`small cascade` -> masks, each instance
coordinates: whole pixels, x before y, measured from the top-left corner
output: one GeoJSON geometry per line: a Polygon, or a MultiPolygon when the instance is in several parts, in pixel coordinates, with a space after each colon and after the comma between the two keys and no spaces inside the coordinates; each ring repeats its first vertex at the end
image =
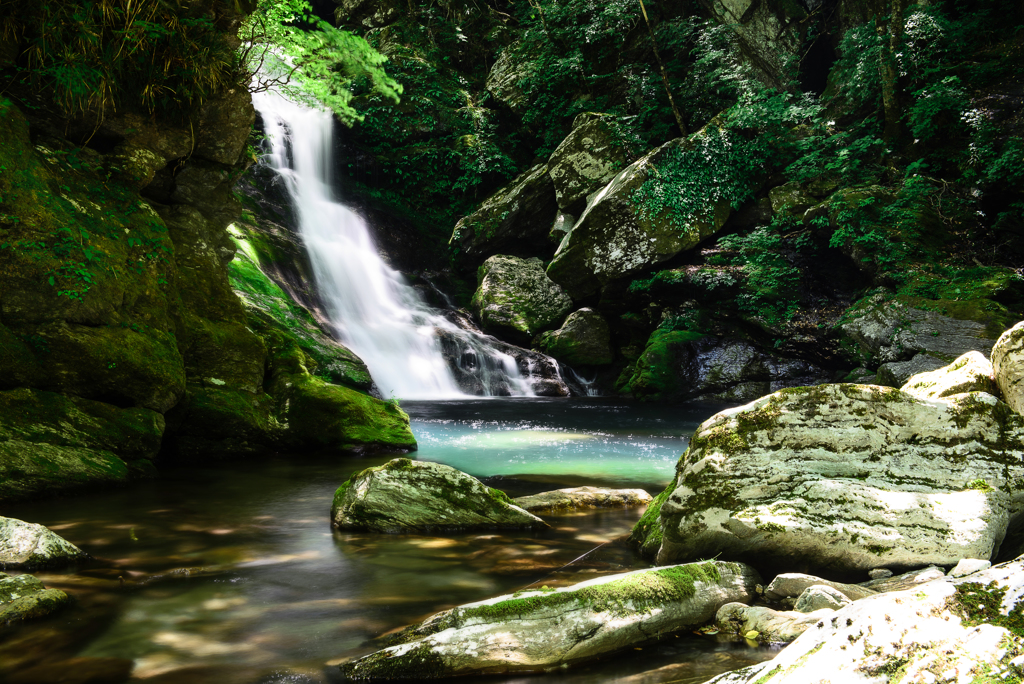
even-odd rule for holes
{"type": "Polygon", "coordinates": [[[282,177],[295,209],[299,229],[309,255],[318,291],[337,337],[363,359],[382,395],[406,399],[443,399],[469,395],[535,396],[538,384],[542,394],[552,395],[543,378],[531,377],[529,356],[536,355],[505,344],[474,329],[469,325],[428,307],[399,273],[384,264],[363,219],[352,210],[334,200],[332,189],[333,120],[330,114],[296,104],[273,92],[255,94],[252,101],[261,115],[271,149],[265,161],[282,177]]]}

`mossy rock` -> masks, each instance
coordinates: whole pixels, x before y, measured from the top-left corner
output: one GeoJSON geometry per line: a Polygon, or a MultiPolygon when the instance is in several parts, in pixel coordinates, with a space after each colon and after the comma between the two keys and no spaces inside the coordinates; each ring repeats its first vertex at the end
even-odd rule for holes
{"type": "Polygon", "coordinates": [[[505,255],[495,255],[486,260],[477,273],[479,285],[474,295],[472,305],[485,329],[511,335],[518,340],[526,341],[538,333],[557,325],[570,310],[572,301],[563,289],[548,278],[539,259],[526,259],[505,255]]]}
{"type": "MultiPolygon", "coordinates": [[[[59,536],[44,526],[12,518],[0,517],[0,567],[19,568],[29,570],[60,567],[76,564],[89,558],[88,554],[78,547],[59,536]]],[[[26,587],[15,580],[0,581],[0,603],[31,592],[22,590],[26,587]]],[[[33,584],[32,589],[41,589],[41,585],[37,587],[33,584]]]]}
{"type": "Polygon", "coordinates": [[[377,467],[373,467],[354,474],[336,492],[331,511],[332,524],[342,530],[365,530],[391,533],[453,531],[496,529],[540,529],[548,527],[541,519],[515,506],[504,493],[486,486],[476,479],[449,466],[437,463],[413,461],[407,458],[399,458],[377,467]]]}
{"type": "Polygon", "coordinates": [[[597,366],[610,364],[614,359],[609,326],[603,317],[593,309],[583,308],[570,314],[558,330],[543,333],[534,342],[534,348],[565,363],[576,366],[597,366]]]}

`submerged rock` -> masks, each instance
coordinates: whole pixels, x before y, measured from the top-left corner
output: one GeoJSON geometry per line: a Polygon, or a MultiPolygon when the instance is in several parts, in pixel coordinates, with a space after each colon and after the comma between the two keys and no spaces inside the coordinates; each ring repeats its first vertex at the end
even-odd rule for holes
{"type": "Polygon", "coordinates": [[[0,517],[0,567],[10,567],[31,570],[72,564],[89,558],[88,554],[42,525],[22,521],[17,519],[0,517]]]}
{"type": "Polygon", "coordinates": [[[605,319],[597,312],[589,308],[584,308],[570,314],[558,330],[542,333],[534,342],[535,347],[567,364],[579,366],[593,366],[610,364],[614,357],[609,326],[605,319]]]}
{"type": "Polygon", "coordinates": [[[731,601],[751,601],[759,577],[755,570],[743,564],[711,561],[606,576],[561,589],[524,591],[454,608],[438,614],[398,634],[397,644],[341,666],[344,674],[353,679],[440,679],[459,675],[520,672],[541,672],[568,666],[646,642],[712,619],[719,607],[731,601]]]}
{"type": "Polygon", "coordinates": [[[993,366],[980,352],[972,351],[961,356],[952,363],[936,370],[917,374],[909,378],[901,388],[903,392],[920,399],[938,399],[964,393],[977,391],[994,394],[996,390],[993,366]]]}
{"type": "Polygon", "coordinates": [[[513,500],[516,505],[532,513],[549,512],[557,512],[604,507],[621,507],[644,506],[652,501],[651,495],[641,489],[609,489],[583,486],[583,487],[561,489],[517,498],[513,500]]]}
{"type": "Polygon", "coordinates": [[[473,298],[473,307],[485,329],[513,334],[525,339],[558,324],[571,308],[572,301],[562,288],[548,278],[539,259],[523,259],[513,256],[497,255],[489,258],[480,267],[478,277],[479,284],[473,298]]]}
{"type": "Polygon", "coordinates": [[[1024,322],[1020,322],[1002,334],[997,341],[992,350],[992,362],[995,376],[995,380],[1004,399],[1011,408],[1018,413],[1024,414],[1024,322]]]}
{"type": "Polygon", "coordinates": [[[880,681],[921,682],[954,682],[1011,681],[1020,675],[1024,652],[1024,639],[1018,636],[1021,602],[1024,597],[1024,561],[1016,560],[958,580],[943,578],[906,590],[866,598],[819,620],[772,660],[716,677],[707,684],[818,684],[825,672],[833,682],[873,682],[880,681]]]}
{"type": "Polygon", "coordinates": [[[478,480],[449,466],[437,463],[413,461],[407,458],[397,458],[382,466],[372,467],[354,474],[336,491],[331,511],[332,526],[344,530],[365,530],[390,533],[492,529],[531,529],[548,527],[544,521],[514,505],[504,492],[487,487],[478,480]]]}
{"type": "Polygon", "coordinates": [[[46,589],[40,581],[31,575],[10,576],[0,572],[0,626],[5,626],[48,615],[65,606],[70,600],[67,594],[57,589],[46,589]]]}
{"type": "Polygon", "coordinates": [[[928,563],[951,566],[963,557],[990,558],[1004,537],[1009,519],[1021,513],[1021,487],[1024,482],[1024,420],[991,395],[977,391],[938,401],[917,399],[897,390],[871,386],[843,384],[783,390],[741,407],[721,412],[699,426],[678,466],[674,491],[660,509],[664,538],[657,557],[661,563],[722,553],[726,557],[862,572],[878,567],[913,567],[928,563]]]}

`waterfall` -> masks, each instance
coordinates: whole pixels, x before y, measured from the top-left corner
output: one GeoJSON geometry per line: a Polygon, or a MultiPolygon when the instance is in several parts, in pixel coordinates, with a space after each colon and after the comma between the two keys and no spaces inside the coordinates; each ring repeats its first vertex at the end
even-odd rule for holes
{"type": "Polygon", "coordinates": [[[265,160],[283,179],[295,210],[300,233],[309,255],[318,291],[337,337],[363,359],[382,395],[405,399],[435,399],[467,396],[466,388],[474,394],[534,396],[529,378],[522,375],[516,358],[497,348],[501,343],[479,333],[464,330],[427,305],[397,271],[387,266],[379,255],[364,219],[332,198],[333,117],[328,113],[299,105],[273,92],[254,94],[253,103],[261,115],[271,150],[265,160]]]}

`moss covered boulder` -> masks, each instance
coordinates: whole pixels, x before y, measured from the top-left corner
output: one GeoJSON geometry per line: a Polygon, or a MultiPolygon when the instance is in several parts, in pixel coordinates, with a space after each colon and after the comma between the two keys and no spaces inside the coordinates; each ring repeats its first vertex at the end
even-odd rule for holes
{"type": "Polygon", "coordinates": [[[614,357],[609,326],[602,315],[591,308],[584,308],[570,314],[558,330],[543,333],[534,342],[535,348],[565,363],[576,366],[597,366],[610,364],[614,357]]]}
{"type": "Polygon", "coordinates": [[[28,570],[65,566],[88,559],[88,554],[42,525],[27,522],[12,518],[0,517],[0,567],[9,568],[20,568],[28,570]]]}
{"type": "Polygon", "coordinates": [[[10,626],[29,620],[46,616],[62,608],[70,602],[70,597],[62,591],[55,589],[48,589],[37,579],[30,575],[11,576],[5,573],[0,573],[0,627],[10,626]]]}
{"type": "Polygon", "coordinates": [[[972,351],[963,355],[950,364],[936,370],[917,374],[909,378],[901,388],[903,392],[921,399],[939,399],[967,392],[984,392],[993,394],[997,392],[992,364],[979,352],[972,351]]]}
{"type": "Polygon", "coordinates": [[[523,257],[546,256],[552,251],[548,235],[558,211],[554,189],[545,164],[539,164],[526,171],[492,195],[472,214],[463,218],[456,224],[449,243],[457,262],[465,268],[472,268],[488,257],[497,254],[507,254],[523,257]]]}
{"type": "Polygon", "coordinates": [[[395,636],[396,645],[342,665],[342,672],[352,679],[380,680],[397,679],[437,679],[474,674],[544,672],[581,663],[648,642],[710,620],[724,603],[753,600],[760,577],[754,569],[742,564],[711,561],[606,576],[563,588],[524,591],[462,606],[437,614],[395,636]]]}
{"type": "Polygon", "coordinates": [[[336,492],[331,511],[331,519],[334,527],[345,530],[365,530],[390,533],[496,529],[538,529],[548,527],[542,520],[514,505],[503,492],[485,486],[478,480],[449,466],[400,458],[378,467],[372,467],[352,475],[336,492]]]}
{"type": "Polygon", "coordinates": [[[758,563],[861,572],[876,568],[918,567],[930,563],[953,566],[962,558],[989,558],[998,550],[1010,520],[1024,512],[1024,419],[991,395],[977,391],[936,401],[916,398],[898,390],[864,385],[843,384],[785,389],[741,407],[720,412],[699,426],[679,464],[673,491],[661,507],[663,538],[657,557],[660,563],[718,555],[732,559],[756,558],[758,563]]]}
{"type": "Polygon", "coordinates": [[[553,152],[546,165],[547,172],[553,182],[558,208],[577,214],[582,213],[587,196],[603,187],[635,158],[630,145],[619,125],[616,117],[598,113],[583,113],[574,118],[572,131],[553,152]]]}
{"type": "Polygon", "coordinates": [[[570,310],[572,301],[563,289],[548,278],[539,259],[522,259],[514,256],[496,255],[487,259],[480,267],[478,273],[478,286],[471,303],[484,328],[490,331],[508,333],[515,338],[525,340],[540,332],[557,325],[570,310]]]}
{"type": "Polygon", "coordinates": [[[163,415],[144,408],[121,408],[108,404],[54,393],[23,388],[0,393],[0,501],[18,500],[73,491],[101,485],[122,484],[134,478],[154,475],[153,460],[160,448],[165,425],[163,415]]]}
{"type": "Polygon", "coordinates": [[[605,284],[635,274],[693,247],[719,230],[731,214],[731,205],[725,200],[695,202],[693,212],[675,204],[682,201],[682,197],[665,197],[665,193],[683,193],[683,189],[662,187],[660,174],[668,172],[662,167],[676,163],[677,157],[700,149],[700,138],[707,134],[703,130],[693,136],[671,141],[648,153],[616,175],[593,199],[560,246],[548,268],[548,275],[559,284],[577,301],[596,292],[605,284]]]}

